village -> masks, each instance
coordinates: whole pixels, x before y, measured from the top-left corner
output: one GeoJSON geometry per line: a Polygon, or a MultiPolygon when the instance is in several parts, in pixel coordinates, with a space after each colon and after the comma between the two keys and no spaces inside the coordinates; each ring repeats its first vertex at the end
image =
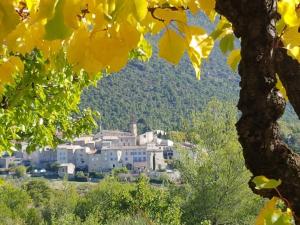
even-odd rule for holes
{"type": "Polygon", "coordinates": [[[48,147],[37,150],[30,154],[26,153],[26,143],[22,143],[22,150],[14,152],[13,155],[4,154],[0,159],[0,170],[1,174],[10,174],[14,167],[21,165],[31,168],[30,174],[33,176],[42,176],[66,178],[71,180],[79,176],[84,177],[84,174],[93,175],[92,177],[100,177],[113,171],[118,170],[137,175],[144,173],[150,176],[163,171],[168,173],[174,180],[179,176],[168,164],[176,155],[173,141],[167,139],[163,139],[165,132],[160,130],[150,131],[139,135],[136,122],[133,118],[129,125],[129,132],[114,130],[102,130],[98,133],[79,137],[70,142],[58,145],[54,150],[48,147]]]}

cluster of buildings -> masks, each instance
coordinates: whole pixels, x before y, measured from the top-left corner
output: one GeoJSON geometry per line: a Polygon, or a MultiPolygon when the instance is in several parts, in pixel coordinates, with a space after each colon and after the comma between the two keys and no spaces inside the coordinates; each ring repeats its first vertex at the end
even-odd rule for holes
{"type": "Polygon", "coordinates": [[[164,131],[151,131],[138,135],[136,122],[133,120],[130,124],[130,132],[110,130],[104,130],[94,135],[80,137],[69,143],[58,145],[56,149],[47,148],[28,154],[24,151],[16,152],[13,157],[4,157],[0,158],[0,168],[8,167],[11,162],[17,160],[24,164],[30,165],[36,168],[46,168],[55,163],[59,166],[59,175],[72,174],[77,170],[92,172],[107,172],[115,168],[120,168],[125,167],[129,170],[139,172],[146,172],[166,169],[167,165],[166,160],[172,158],[173,154],[173,142],[170,140],[159,138],[164,135],[164,131]]]}

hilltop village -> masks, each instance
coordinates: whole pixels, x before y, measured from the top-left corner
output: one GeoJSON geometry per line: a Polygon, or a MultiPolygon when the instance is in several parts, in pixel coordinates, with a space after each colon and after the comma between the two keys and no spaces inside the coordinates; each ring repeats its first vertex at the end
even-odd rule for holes
{"type": "Polygon", "coordinates": [[[129,126],[129,132],[114,130],[102,130],[98,133],[93,135],[83,136],[75,139],[71,142],[58,145],[56,149],[47,148],[41,149],[29,154],[26,153],[26,144],[23,144],[23,150],[15,152],[13,156],[5,155],[0,158],[0,169],[5,170],[12,166],[21,164],[42,170],[43,171],[55,164],[58,168],[58,174],[61,178],[67,175],[71,177],[75,175],[76,171],[83,171],[89,173],[102,173],[109,172],[116,168],[126,168],[130,171],[136,173],[166,170],[167,166],[166,160],[173,158],[174,154],[173,144],[172,140],[162,139],[165,135],[164,131],[157,130],[148,132],[138,135],[137,123],[133,119],[129,126]]]}

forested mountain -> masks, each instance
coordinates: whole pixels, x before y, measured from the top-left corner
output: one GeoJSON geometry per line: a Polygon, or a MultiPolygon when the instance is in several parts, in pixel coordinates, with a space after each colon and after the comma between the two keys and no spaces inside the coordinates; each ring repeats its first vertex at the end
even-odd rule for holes
{"type": "MultiPolygon", "coordinates": [[[[192,66],[189,61],[187,55],[183,58],[178,66],[173,66],[158,57],[156,43],[159,37],[151,37],[150,42],[154,43],[153,55],[149,62],[145,63],[137,61],[130,62],[127,67],[119,73],[108,76],[100,80],[97,87],[91,87],[83,93],[81,107],[89,107],[100,112],[101,116],[99,123],[104,129],[127,129],[130,118],[133,113],[139,121],[139,125],[140,129],[160,129],[171,130],[180,127],[181,118],[188,118],[192,112],[200,111],[212,97],[216,97],[222,100],[231,100],[236,101],[238,92],[238,76],[232,72],[226,64],[225,58],[217,47],[207,62],[203,64],[201,80],[196,80],[192,66]]],[[[210,32],[213,26],[202,14],[197,17],[189,19],[191,24],[199,23],[210,32]]]]}
{"type": "Polygon", "coordinates": [[[179,126],[180,118],[185,118],[190,115],[192,111],[200,111],[207,102],[214,96],[222,100],[237,100],[238,88],[238,78],[225,64],[224,58],[218,50],[215,50],[208,62],[204,66],[201,79],[200,81],[196,80],[193,69],[186,58],[176,67],[164,62],[154,54],[149,63],[143,63],[136,61],[131,62],[124,70],[117,74],[108,76],[99,81],[98,86],[89,88],[82,97],[82,107],[90,107],[101,112],[101,124],[103,128],[126,129],[130,118],[131,114],[135,114],[137,118],[151,128],[173,129],[179,126]]]}

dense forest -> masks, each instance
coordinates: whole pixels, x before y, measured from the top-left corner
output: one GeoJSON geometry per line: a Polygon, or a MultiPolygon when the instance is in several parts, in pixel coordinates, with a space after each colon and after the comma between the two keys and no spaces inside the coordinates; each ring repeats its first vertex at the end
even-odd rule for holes
{"type": "Polygon", "coordinates": [[[188,63],[187,59],[182,60],[181,65],[174,67],[160,60],[155,56],[146,64],[136,61],[131,62],[122,72],[108,76],[99,81],[98,86],[89,88],[82,97],[82,107],[84,108],[88,106],[95,110],[97,110],[102,114],[99,123],[103,128],[110,129],[127,129],[131,114],[135,114],[136,116],[143,124],[151,129],[178,129],[180,118],[184,118],[193,112],[200,111],[207,102],[214,96],[222,100],[237,99],[238,89],[238,77],[229,70],[225,65],[224,59],[219,51],[215,49],[215,53],[208,64],[204,66],[203,75],[200,81],[195,80],[193,69],[188,63]]]}

